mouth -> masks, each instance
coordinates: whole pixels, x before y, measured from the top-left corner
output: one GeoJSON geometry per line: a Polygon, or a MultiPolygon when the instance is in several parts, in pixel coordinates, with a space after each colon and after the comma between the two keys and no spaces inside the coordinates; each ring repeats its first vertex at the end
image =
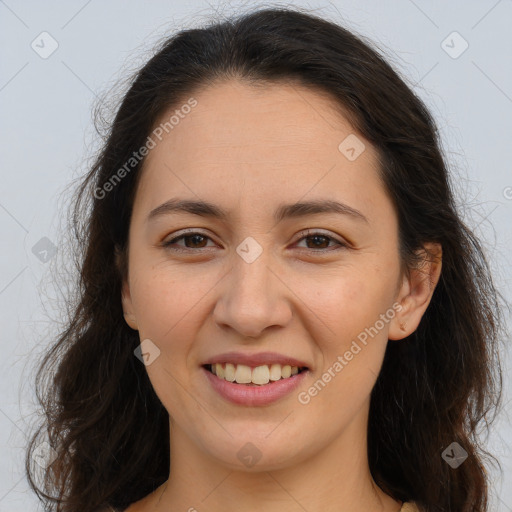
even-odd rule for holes
{"type": "Polygon", "coordinates": [[[219,379],[224,381],[247,386],[264,386],[272,383],[289,379],[304,372],[308,371],[308,367],[304,366],[281,365],[277,363],[252,367],[247,365],[230,363],[215,363],[202,365],[204,368],[219,379]]]}
{"type": "Polygon", "coordinates": [[[304,366],[292,366],[288,364],[263,364],[259,362],[258,366],[251,366],[240,364],[215,362],[217,363],[208,363],[201,366],[207,385],[221,398],[238,406],[250,407],[263,406],[269,406],[292,395],[304,382],[310,373],[309,368],[304,366]]]}

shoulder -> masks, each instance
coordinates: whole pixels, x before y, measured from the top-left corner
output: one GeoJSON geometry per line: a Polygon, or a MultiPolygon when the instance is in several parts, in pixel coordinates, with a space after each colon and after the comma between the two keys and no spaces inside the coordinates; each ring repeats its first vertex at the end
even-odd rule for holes
{"type": "Polygon", "coordinates": [[[400,508],[400,512],[419,512],[419,510],[417,506],[414,502],[404,502],[401,509],[400,508]]]}

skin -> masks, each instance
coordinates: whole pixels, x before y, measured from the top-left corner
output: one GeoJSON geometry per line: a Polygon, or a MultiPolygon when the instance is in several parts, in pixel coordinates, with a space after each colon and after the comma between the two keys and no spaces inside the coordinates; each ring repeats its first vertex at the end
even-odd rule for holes
{"type": "Polygon", "coordinates": [[[415,331],[430,300],[441,271],[441,247],[432,243],[428,248],[439,256],[408,275],[400,275],[397,214],[377,174],[376,150],[358,133],[367,148],[352,162],[337,149],[341,141],[355,132],[327,95],[297,85],[278,83],[255,86],[232,79],[215,83],[193,95],[199,104],[149,152],[136,195],[129,233],[129,271],[122,298],[127,324],[139,331],[141,341],[149,338],[161,353],[146,369],[156,393],[170,415],[171,468],[168,482],[129,508],[129,512],[176,510],[223,512],[243,510],[273,512],[282,511],[334,512],[399,511],[402,504],[385,494],[374,482],[368,467],[366,439],[370,394],[380,370],[388,339],[402,339],[415,331]],[[200,366],[208,357],[228,351],[256,352],[273,351],[306,361],[311,371],[298,390],[265,407],[240,406],[227,402],[208,385],[200,366]],[[308,404],[299,403],[298,393],[311,387],[361,333],[389,309],[396,314],[308,404]],[[274,221],[273,212],[280,204],[321,198],[340,201],[360,211],[369,222],[333,213],[274,221]],[[190,214],[168,214],[146,223],[149,212],[172,197],[212,202],[230,212],[226,222],[190,214]],[[259,243],[263,253],[249,264],[235,250],[249,235],[259,243]],[[246,467],[236,455],[247,442],[254,443],[262,457],[253,467],[246,467]],[[182,254],[160,245],[182,234],[184,228],[195,228],[208,238],[176,240],[173,247],[189,250],[182,254]],[[301,231],[313,228],[334,239],[310,240],[301,231]],[[400,312],[393,309],[394,302],[403,306],[400,312]],[[349,244],[339,248],[337,241],[349,244]]]}

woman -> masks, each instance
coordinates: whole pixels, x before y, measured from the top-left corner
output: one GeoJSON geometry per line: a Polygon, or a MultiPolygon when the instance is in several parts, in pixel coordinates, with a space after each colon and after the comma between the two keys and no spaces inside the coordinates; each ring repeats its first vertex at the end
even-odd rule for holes
{"type": "MultiPolygon", "coordinates": [[[[42,401],[47,414],[46,430],[55,458],[46,470],[44,498],[60,511],[124,510],[134,512],[181,510],[230,511],[487,511],[488,483],[477,433],[482,418],[498,403],[500,374],[496,349],[500,323],[497,295],[479,242],[458,216],[434,121],[423,104],[375,50],[346,29],[295,9],[264,9],[201,29],[186,30],[170,38],[137,74],[118,111],[102,151],[80,187],[73,217],[82,258],[77,309],[42,367],[38,385],[51,361],[59,361],[55,378],[42,401]]],[[[27,470],[35,491],[43,495],[30,476],[30,455],[38,443],[36,434],[27,453],[27,470]]]]}

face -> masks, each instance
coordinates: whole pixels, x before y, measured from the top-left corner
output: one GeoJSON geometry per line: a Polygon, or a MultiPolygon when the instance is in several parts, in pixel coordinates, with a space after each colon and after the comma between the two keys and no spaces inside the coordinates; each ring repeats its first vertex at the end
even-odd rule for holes
{"type": "Polygon", "coordinates": [[[197,105],[166,133],[147,156],[134,204],[129,234],[129,269],[123,292],[123,305],[129,325],[138,330],[149,355],[146,369],[156,393],[171,416],[171,443],[178,438],[195,453],[228,467],[252,471],[246,455],[259,458],[256,468],[284,468],[313,456],[334,443],[348,448],[365,440],[369,397],[381,366],[388,338],[399,338],[399,302],[411,289],[400,273],[397,216],[377,173],[377,155],[372,145],[354,130],[328,97],[296,85],[272,84],[256,86],[225,80],[194,94],[197,105]],[[169,201],[204,201],[225,215],[214,215],[206,208],[178,210],[159,206],[169,201]],[[285,207],[299,203],[340,204],[337,210],[285,207]],[[204,365],[222,363],[216,376],[204,365]]]}

